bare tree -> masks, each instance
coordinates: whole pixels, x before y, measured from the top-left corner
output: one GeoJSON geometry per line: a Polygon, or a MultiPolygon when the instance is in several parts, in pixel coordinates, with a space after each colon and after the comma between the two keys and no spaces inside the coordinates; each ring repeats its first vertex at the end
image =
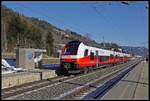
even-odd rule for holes
{"type": "Polygon", "coordinates": [[[91,38],[90,39],[91,36],[88,32],[87,34],[86,32],[85,37],[90,40],[91,38]]]}
{"type": "Polygon", "coordinates": [[[7,49],[7,33],[6,29],[7,31],[6,27],[6,23],[2,20],[2,24],[1,37],[2,35],[1,41],[2,47],[2,51],[6,51],[7,49]]]}

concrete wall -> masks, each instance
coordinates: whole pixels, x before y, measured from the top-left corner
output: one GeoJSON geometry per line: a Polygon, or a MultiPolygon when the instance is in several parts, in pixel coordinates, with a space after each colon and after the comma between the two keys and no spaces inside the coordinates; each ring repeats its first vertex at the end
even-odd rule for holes
{"type": "Polygon", "coordinates": [[[20,74],[15,73],[17,74],[7,75],[2,75],[2,88],[6,88],[11,87],[18,85],[19,85],[30,82],[36,81],[41,79],[39,74],[35,73],[18,73],[20,74]]]}
{"type": "Polygon", "coordinates": [[[56,75],[54,70],[31,70],[33,71],[23,72],[18,73],[6,74],[2,75],[2,89],[5,88],[7,88],[23,84],[36,81],[45,79],[50,78],[56,77],[58,75],[56,75]]]}
{"type": "Polygon", "coordinates": [[[58,58],[43,58],[42,60],[42,64],[60,64],[60,59],[58,58]]]}
{"type": "Polygon", "coordinates": [[[34,49],[32,48],[18,48],[20,49],[16,49],[16,67],[27,69],[34,69],[35,68],[34,57],[34,49]]]}
{"type": "Polygon", "coordinates": [[[48,71],[44,71],[46,72],[42,72],[42,79],[46,79],[54,77],[58,76],[55,74],[55,71],[52,72],[48,71]]]}

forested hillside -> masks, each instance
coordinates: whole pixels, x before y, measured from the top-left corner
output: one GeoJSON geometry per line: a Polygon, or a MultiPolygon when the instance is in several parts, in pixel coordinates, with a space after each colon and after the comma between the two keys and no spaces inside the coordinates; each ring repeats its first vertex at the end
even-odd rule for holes
{"type": "Polygon", "coordinates": [[[18,44],[21,47],[39,48],[46,48],[48,50],[48,54],[52,54],[53,50],[53,42],[54,40],[52,36],[52,27],[50,26],[44,26],[46,25],[42,23],[47,23],[43,21],[42,22],[41,24],[41,21],[36,19],[32,18],[25,17],[25,16],[12,11],[13,10],[11,10],[4,6],[1,7],[2,16],[1,14],[2,26],[1,34],[2,38],[2,50],[5,51],[13,51],[14,47],[16,47],[18,44]],[[44,30],[47,29],[49,30],[44,30]]]}
{"type": "Polygon", "coordinates": [[[93,40],[86,36],[87,33],[85,33],[85,36],[82,36],[82,35],[72,31],[68,29],[64,30],[61,29],[45,21],[37,19],[38,18],[28,17],[23,15],[13,11],[13,10],[10,9],[3,5],[2,4],[1,11],[1,22],[2,20],[1,27],[1,43],[2,51],[9,52],[13,52],[15,47],[17,47],[17,44],[19,47],[36,48],[42,48],[47,50],[47,55],[51,56],[55,56],[55,54],[57,51],[57,49],[61,49],[61,47],[58,47],[60,43],[61,44],[65,44],[70,41],[74,40],[78,40],[88,45],[97,47],[102,48],[109,49],[109,50],[113,48],[117,52],[119,47],[120,48],[116,43],[98,43],[94,40],[93,40]]]}

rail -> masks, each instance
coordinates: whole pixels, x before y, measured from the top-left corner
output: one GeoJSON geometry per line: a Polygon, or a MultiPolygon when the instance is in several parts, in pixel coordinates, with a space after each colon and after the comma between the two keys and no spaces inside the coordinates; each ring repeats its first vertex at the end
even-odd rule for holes
{"type": "Polygon", "coordinates": [[[112,84],[118,83],[116,82],[119,81],[121,78],[122,77],[126,74],[125,73],[129,72],[131,69],[131,68],[132,67],[133,67],[139,63],[139,61],[134,61],[136,62],[131,63],[127,66],[124,66],[122,68],[118,69],[113,72],[107,74],[103,76],[88,83],[84,85],[78,87],[70,91],[65,93],[66,94],[63,94],[56,98],[54,99],[76,99],[76,96],[81,96],[86,90],[86,93],[88,89],[98,88],[96,86],[98,83],[98,86],[100,82],[103,81],[109,81],[103,84],[105,85],[102,84],[100,87],[102,88],[99,88],[100,89],[100,93],[99,94],[99,90],[95,91],[97,92],[91,93],[91,94],[84,97],[79,97],[87,100],[88,99],[95,99],[96,97],[102,95],[100,94],[105,94],[104,93],[107,89],[108,88],[112,87],[112,84]],[[119,75],[120,76],[116,78],[112,78],[119,74],[122,70],[123,72],[119,75]],[[125,71],[123,70],[126,70],[126,69],[126,67],[130,68],[129,70],[128,68],[127,71],[125,71]]]}
{"type": "Polygon", "coordinates": [[[107,83],[103,83],[105,84],[101,86],[96,89],[96,90],[89,94],[84,97],[83,99],[85,100],[89,99],[87,100],[95,99],[99,99],[110,89],[118,82],[130,71],[140,62],[136,62],[136,63],[128,67],[128,69],[120,73],[120,74],[106,82],[107,83]]]}

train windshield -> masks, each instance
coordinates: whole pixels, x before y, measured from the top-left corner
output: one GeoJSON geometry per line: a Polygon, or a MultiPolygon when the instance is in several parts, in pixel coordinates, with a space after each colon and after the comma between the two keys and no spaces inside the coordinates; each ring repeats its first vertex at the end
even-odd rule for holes
{"type": "Polygon", "coordinates": [[[78,42],[70,42],[69,44],[68,42],[66,49],[65,49],[63,54],[68,55],[76,55],[77,53],[78,47],[80,43],[78,42]]]}

